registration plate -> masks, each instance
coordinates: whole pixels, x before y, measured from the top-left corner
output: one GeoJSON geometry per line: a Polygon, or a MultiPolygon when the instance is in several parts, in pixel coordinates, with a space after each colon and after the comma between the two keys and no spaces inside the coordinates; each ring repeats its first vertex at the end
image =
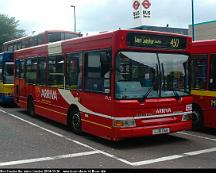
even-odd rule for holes
{"type": "Polygon", "coordinates": [[[170,133],[170,129],[168,128],[161,128],[159,129],[155,129],[152,131],[153,135],[161,134],[165,134],[170,133]]]}

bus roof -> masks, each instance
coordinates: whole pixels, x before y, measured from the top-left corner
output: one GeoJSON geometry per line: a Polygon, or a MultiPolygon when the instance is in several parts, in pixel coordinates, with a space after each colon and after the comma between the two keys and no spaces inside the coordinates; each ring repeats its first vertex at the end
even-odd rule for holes
{"type": "Polygon", "coordinates": [[[192,42],[192,53],[195,54],[203,54],[214,53],[212,52],[216,53],[216,39],[214,40],[204,40],[196,41],[192,42]]]}
{"type": "Polygon", "coordinates": [[[3,45],[9,44],[12,43],[25,39],[31,38],[33,36],[26,36],[22,37],[8,41],[3,43],[3,45]]]}
{"type": "Polygon", "coordinates": [[[193,46],[200,46],[207,45],[205,46],[210,45],[216,45],[216,39],[211,39],[213,40],[203,40],[193,41],[193,46]]]}
{"type": "Polygon", "coordinates": [[[77,34],[77,35],[82,33],[78,32],[76,32],[64,30],[47,30],[45,31],[44,31],[34,35],[21,37],[16,39],[11,40],[3,43],[3,45],[12,43],[25,39],[32,38],[32,37],[47,33],[51,33],[62,32],[66,33],[77,34]]]}
{"type": "MultiPolygon", "coordinates": [[[[110,35],[111,36],[113,34],[120,32],[136,32],[143,33],[143,32],[151,34],[162,35],[167,35],[179,37],[179,36],[182,37],[190,37],[192,40],[192,37],[190,36],[177,33],[164,32],[156,31],[145,30],[131,29],[121,29],[117,30],[104,32],[101,32],[97,34],[89,36],[82,37],[82,39],[84,38],[88,38],[101,37],[110,35]]],[[[63,40],[64,42],[68,42],[69,40],[69,42],[73,39],[69,39],[67,40],[63,40]]],[[[78,38],[74,38],[73,40],[77,39],[81,39],[79,37],[78,38]]]]}
{"type": "Polygon", "coordinates": [[[14,53],[19,53],[23,52],[24,53],[31,52],[31,50],[40,50],[40,52],[46,52],[46,48],[54,50],[56,48],[60,46],[60,45],[64,47],[63,50],[67,49],[67,46],[75,50],[79,51],[85,49],[92,49],[95,45],[93,46],[92,44],[88,44],[84,47],[79,45],[82,43],[90,41],[96,41],[103,40],[103,42],[97,43],[97,46],[101,47],[99,48],[107,47],[107,44],[110,44],[111,47],[111,42],[105,41],[106,40],[109,38],[112,38],[114,35],[119,34],[125,35],[130,32],[141,33],[151,34],[160,35],[164,35],[176,37],[191,38],[192,41],[192,37],[190,36],[174,33],[163,32],[144,30],[138,30],[130,29],[126,30],[118,29],[120,30],[116,30],[107,32],[99,33],[95,35],[80,37],[65,40],[61,40],[56,42],[40,45],[35,46],[22,49],[14,51],[16,52],[14,53]],[[73,47],[70,46],[73,45],[73,47]]]}

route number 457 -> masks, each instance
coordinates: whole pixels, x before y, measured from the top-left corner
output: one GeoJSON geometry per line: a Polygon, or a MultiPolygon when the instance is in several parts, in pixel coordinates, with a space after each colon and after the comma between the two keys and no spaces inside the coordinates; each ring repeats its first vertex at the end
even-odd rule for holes
{"type": "Polygon", "coordinates": [[[173,38],[170,43],[171,47],[174,48],[178,48],[179,46],[180,40],[178,39],[173,38]]]}

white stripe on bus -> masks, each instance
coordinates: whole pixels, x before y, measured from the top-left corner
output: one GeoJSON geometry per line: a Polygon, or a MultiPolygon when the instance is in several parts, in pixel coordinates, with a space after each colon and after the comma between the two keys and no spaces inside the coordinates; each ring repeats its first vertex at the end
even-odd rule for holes
{"type": "Polygon", "coordinates": [[[58,89],[59,92],[64,99],[69,105],[74,104],[78,107],[80,111],[89,114],[94,115],[105,118],[115,120],[122,120],[139,119],[144,119],[157,118],[166,117],[175,116],[184,115],[188,115],[192,114],[192,111],[186,112],[179,112],[166,114],[152,115],[148,116],[130,117],[116,117],[103,114],[95,112],[92,111],[87,108],[81,104],[79,103],[78,99],[77,99],[72,95],[70,90],[58,89]]]}

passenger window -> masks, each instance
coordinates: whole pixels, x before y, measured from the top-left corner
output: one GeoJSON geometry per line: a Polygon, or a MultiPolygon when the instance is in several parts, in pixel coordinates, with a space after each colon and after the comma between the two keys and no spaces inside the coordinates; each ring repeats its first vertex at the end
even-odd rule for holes
{"type": "Polygon", "coordinates": [[[20,42],[22,42],[22,48],[28,48],[29,46],[29,40],[28,39],[24,39],[20,42]]]}
{"type": "Polygon", "coordinates": [[[53,87],[64,88],[64,60],[63,56],[57,55],[59,56],[52,56],[48,58],[48,85],[53,87]]]}
{"type": "Polygon", "coordinates": [[[216,90],[216,55],[214,54],[215,55],[211,55],[211,61],[210,74],[209,89],[212,90],[216,90]]]}
{"type": "Polygon", "coordinates": [[[26,62],[26,79],[27,83],[36,84],[37,76],[37,63],[38,65],[37,60],[37,58],[33,58],[35,59],[28,59],[26,62]]]}
{"type": "Polygon", "coordinates": [[[49,43],[59,41],[61,40],[61,33],[59,32],[57,33],[48,33],[48,41],[49,43]]]}
{"type": "Polygon", "coordinates": [[[46,66],[47,68],[46,59],[45,57],[39,57],[38,60],[38,69],[37,73],[38,79],[38,84],[41,85],[46,85],[46,75],[47,73],[46,68],[47,70],[46,66]]]}
{"type": "Polygon", "coordinates": [[[69,89],[82,89],[82,58],[81,54],[70,54],[68,55],[67,56],[67,61],[66,78],[66,88],[69,89]]]}
{"type": "Polygon", "coordinates": [[[20,78],[25,78],[25,60],[21,60],[20,63],[20,78]]]}
{"type": "Polygon", "coordinates": [[[46,43],[44,41],[43,35],[38,35],[37,38],[38,42],[38,46],[39,45],[46,43]]]}
{"type": "Polygon", "coordinates": [[[6,84],[12,84],[14,81],[14,62],[5,62],[4,69],[3,74],[4,72],[3,77],[4,80],[2,81],[6,84]]]}
{"type": "Polygon", "coordinates": [[[20,40],[17,44],[17,50],[21,49],[22,48],[22,44],[20,40]]]}
{"type": "Polygon", "coordinates": [[[192,89],[206,89],[207,83],[207,77],[208,55],[193,55],[192,57],[191,64],[192,80],[192,89]]]}
{"type": "Polygon", "coordinates": [[[4,81],[3,80],[2,73],[2,61],[0,64],[0,82],[4,81]]]}
{"type": "Polygon", "coordinates": [[[96,52],[90,52],[85,54],[85,90],[88,91],[99,92],[106,93],[110,93],[110,89],[111,69],[111,64],[112,60],[111,55],[111,51],[100,51],[96,52]]]}
{"type": "Polygon", "coordinates": [[[15,68],[16,74],[16,78],[19,78],[20,76],[20,68],[21,64],[20,66],[20,60],[16,60],[15,64],[16,70],[15,68]]]}

